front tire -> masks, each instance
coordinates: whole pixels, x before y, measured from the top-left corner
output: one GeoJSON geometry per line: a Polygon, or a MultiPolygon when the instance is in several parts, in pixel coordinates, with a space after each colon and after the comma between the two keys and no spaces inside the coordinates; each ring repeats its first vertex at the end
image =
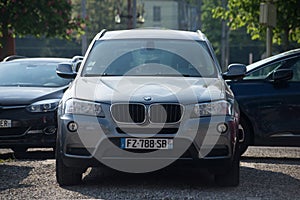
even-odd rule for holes
{"type": "Polygon", "coordinates": [[[26,153],[28,148],[26,147],[12,147],[11,149],[13,150],[15,158],[21,158],[25,157],[26,153]]]}
{"type": "Polygon", "coordinates": [[[240,125],[242,128],[244,132],[244,140],[241,144],[240,142],[240,155],[242,155],[246,152],[251,141],[252,136],[251,131],[251,129],[246,120],[242,117],[240,120],[240,125]]]}
{"type": "Polygon", "coordinates": [[[224,173],[220,174],[215,174],[215,181],[217,185],[224,187],[234,187],[239,185],[240,173],[240,156],[239,147],[237,143],[236,148],[236,150],[230,167],[229,170],[224,173]]]}
{"type": "Polygon", "coordinates": [[[59,146],[58,144],[55,153],[56,151],[56,177],[57,181],[60,186],[66,186],[77,185],[81,183],[82,179],[82,173],[79,169],[71,167],[67,167],[63,162],[62,155],[59,151],[59,146]]]}

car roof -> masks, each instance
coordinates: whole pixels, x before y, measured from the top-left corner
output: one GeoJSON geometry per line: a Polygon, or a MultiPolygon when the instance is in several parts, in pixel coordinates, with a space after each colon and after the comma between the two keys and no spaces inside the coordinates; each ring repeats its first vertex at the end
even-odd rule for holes
{"type": "Polygon", "coordinates": [[[144,28],[140,29],[136,29],[124,30],[112,31],[100,32],[96,37],[96,39],[106,40],[113,39],[147,39],[151,38],[152,39],[170,39],[191,40],[199,40],[206,41],[207,39],[205,35],[200,31],[194,32],[189,31],[173,30],[167,29],[147,28],[144,28]]]}
{"type": "Polygon", "coordinates": [[[278,60],[282,58],[289,57],[291,57],[295,55],[300,54],[300,48],[298,49],[296,49],[284,52],[267,58],[261,60],[253,63],[247,66],[247,72],[250,71],[254,70],[256,68],[271,62],[278,60]]]}

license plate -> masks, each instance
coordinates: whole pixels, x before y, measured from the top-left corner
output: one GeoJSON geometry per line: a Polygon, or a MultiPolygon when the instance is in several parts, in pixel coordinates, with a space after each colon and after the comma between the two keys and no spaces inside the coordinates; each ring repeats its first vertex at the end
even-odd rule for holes
{"type": "Polygon", "coordinates": [[[11,120],[1,119],[0,120],[0,128],[10,128],[11,126],[11,120]]]}
{"type": "Polygon", "coordinates": [[[121,138],[121,148],[124,149],[173,149],[173,139],[161,139],[139,138],[121,138]]]}

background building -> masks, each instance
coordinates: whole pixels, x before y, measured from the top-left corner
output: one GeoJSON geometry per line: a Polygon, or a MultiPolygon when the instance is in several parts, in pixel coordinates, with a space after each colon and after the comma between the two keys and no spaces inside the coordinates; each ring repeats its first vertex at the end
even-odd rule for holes
{"type": "Polygon", "coordinates": [[[145,0],[141,2],[143,2],[144,6],[144,15],[145,21],[143,27],[161,27],[170,29],[189,30],[195,30],[200,29],[200,16],[199,9],[195,6],[190,5],[183,0],[145,0]]]}

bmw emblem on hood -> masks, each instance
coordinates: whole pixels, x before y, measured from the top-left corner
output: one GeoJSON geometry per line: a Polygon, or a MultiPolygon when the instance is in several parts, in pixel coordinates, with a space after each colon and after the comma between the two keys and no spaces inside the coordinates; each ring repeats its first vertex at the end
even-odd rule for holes
{"type": "Polygon", "coordinates": [[[151,101],[153,99],[149,96],[145,96],[144,99],[146,101],[151,101]]]}

